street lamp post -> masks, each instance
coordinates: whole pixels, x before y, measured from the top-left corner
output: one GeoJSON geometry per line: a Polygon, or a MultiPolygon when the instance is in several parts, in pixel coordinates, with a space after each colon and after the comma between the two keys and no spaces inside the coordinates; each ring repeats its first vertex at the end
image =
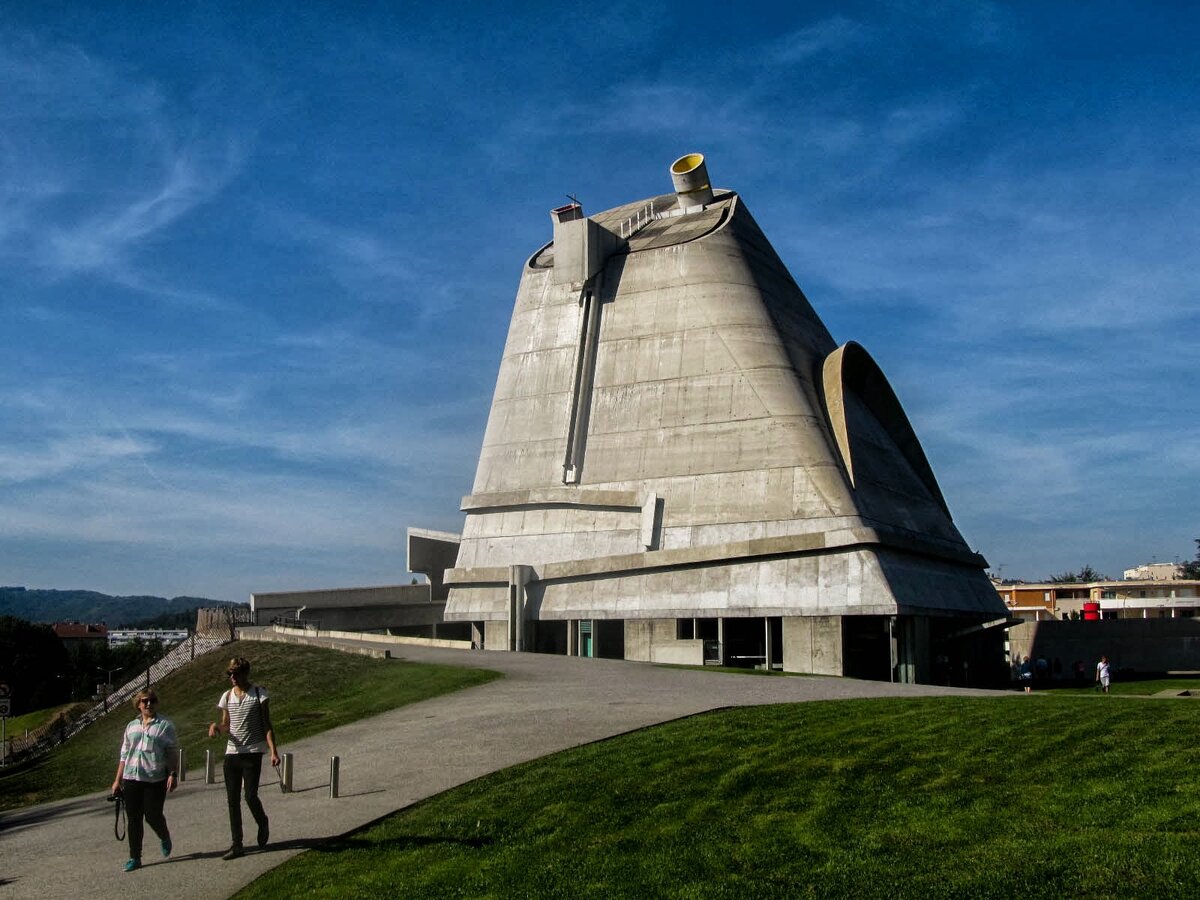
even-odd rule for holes
{"type": "Polygon", "coordinates": [[[126,667],[121,667],[110,669],[106,669],[102,667],[97,667],[94,671],[106,673],[106,678],[103,687],[102,695],[105,713],[108,712],[107,700],[111,691],[112,683],[112,676],[116,673],[121,671],[126,667]]]}

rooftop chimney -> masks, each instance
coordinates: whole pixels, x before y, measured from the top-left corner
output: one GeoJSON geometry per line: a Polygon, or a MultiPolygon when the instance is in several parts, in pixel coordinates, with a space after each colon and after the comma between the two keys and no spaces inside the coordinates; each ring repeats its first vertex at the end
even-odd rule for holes
{"type": "Polygon", "coordinates": [[[703,154],[697,153],[690,153],[679,158],[672,164],[670,169],[675,190],[678,197],[678,205],[681,210],[705,206],[714,199],[703,154]]]}

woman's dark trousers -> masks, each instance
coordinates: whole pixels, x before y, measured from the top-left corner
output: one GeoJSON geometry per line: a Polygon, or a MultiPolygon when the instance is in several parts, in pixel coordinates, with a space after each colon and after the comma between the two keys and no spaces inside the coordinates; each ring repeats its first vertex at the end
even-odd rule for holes
{"type": "Polygon", "coordinates": [[[259,753],[249,754],[227,754],[224,759],[223,772],[227,796],[232,842],[233,846],[239,847],[243,846],[243,833],[240,800],[239,794],[244,791],[245,801],[259,829],[259,833],[263,834],[268,825],[268,817],[258,797],[258,792],[263,754],[259,753]]]}
{"type": "Polygon", "coordinates": [[[163,811],[167,787],[166,781],[156,782],[145,782],[122,779],[122,795],[126,806],[128,843],[131,858],[141,860],[144,832],[143,819],[162,841],[170,841],[170,835],[163,811]]]}

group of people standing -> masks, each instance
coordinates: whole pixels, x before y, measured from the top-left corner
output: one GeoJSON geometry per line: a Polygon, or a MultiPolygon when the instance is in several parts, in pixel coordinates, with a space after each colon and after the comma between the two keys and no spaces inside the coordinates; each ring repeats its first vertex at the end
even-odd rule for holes
{"type": "MultiPolygon", "coordinates": [[[[257,826],[256,841],[260,849],[269,842],[269,819],[257,794],[264,755],[269,753],[272,766],[278,766],[280,761],[271,720],[268,691],[250,681],[250,661],[235,656],[226,667],[226,676],[232,683],[217,702],[220,718],[208,725],[208,737],[228,734],[223,770],[232,843],[221,859],[232,860],[244,854],[241,800],[243,796],[257,826]]],[[[128,873],[141,867],[145,824],[159,837],[162,857],[172,853],[172,840],[164,813],[165,796],[177,788],[179,774],[173,768],[177,741],[174,723],[158,712],[158,699],[153,689],[140,691],[133,700],[138,716],[125,727],[112,793],[120,794],[126,805],[129,858],[123,867],[128,873]]]]}
{"type": "MultiPolygon", "coordinates": [[[[1016,678],[1022,685],[1026,693],[1030,693],[1035,683],[1043,683],[1047,681],[1050,668],[1043,656],[1034,663],[1027,654],[1019,663],[1014,666],[1016,678]]],[[[1107,656],[1102,656],[1096,666],[1095,681],[1097,689],[1108,694],[1111,681],[1111,668],[1107,656]]],[[[1072,667],[1076,681],[1084,681],[1084,663],[1077,660],[1072,667]]],[[[1061,665],[1056,658],[1055,663],[1056,679],[1061,671],[1061,665]]]]}

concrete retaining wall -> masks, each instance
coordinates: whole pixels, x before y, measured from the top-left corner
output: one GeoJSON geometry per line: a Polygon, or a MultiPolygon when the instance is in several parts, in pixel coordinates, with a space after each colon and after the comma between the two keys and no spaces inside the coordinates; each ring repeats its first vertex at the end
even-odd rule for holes
{"type": "Polygon", "coordinates": [[[1094,677],[1094,666],[1101,655],[1107,655],[1114,670],[1129,669],[1145,672],[1200,670],[1200,619],[1159,619],[1123,619],[1092,621],[1082,620],[1027,622],[1009,629],[1008,636],[1011,652],[1019,658],[1027,655],[1032,659],[1042,656],[1050,662],[1061,660],[1064,676],[1069,678],[1071,662],[1083,660],[1088,678],[1094,677]]]}

